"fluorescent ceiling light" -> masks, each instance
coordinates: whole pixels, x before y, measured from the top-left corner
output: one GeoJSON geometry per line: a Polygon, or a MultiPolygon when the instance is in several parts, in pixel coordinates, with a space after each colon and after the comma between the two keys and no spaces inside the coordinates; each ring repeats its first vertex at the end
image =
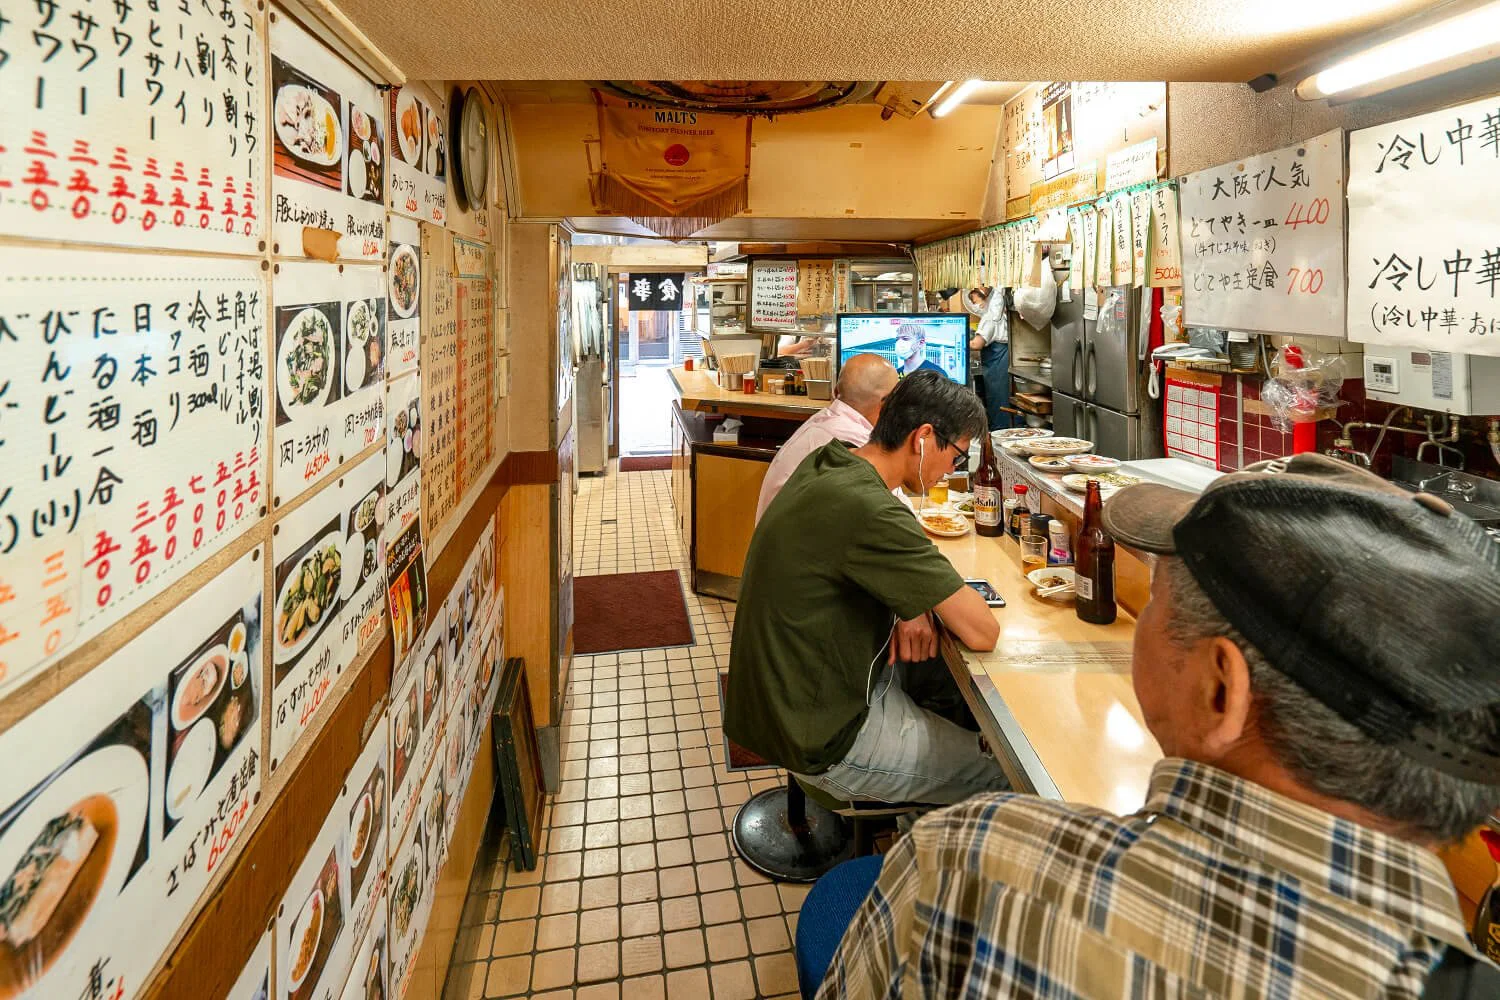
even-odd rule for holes
{"type": "Polygon", "coordinates": [[[965,81],[954,88],[934,107],[931,113],[933,118],[940,118],[946,115],[965,100],[970,93],[979,86],[982,81],[977,79],[971,79],[965,81]]]}
{"type": "Polygon", "coordinates": [[[1336,64],[1303,81],[1295,88],[1298,98],[1313,100],[1334,97],[1349,99],[1366,96],[1430,78],[1500,56],[1500,2],[1494,2],[1437,22],[1376,46],[1336,64]]]}

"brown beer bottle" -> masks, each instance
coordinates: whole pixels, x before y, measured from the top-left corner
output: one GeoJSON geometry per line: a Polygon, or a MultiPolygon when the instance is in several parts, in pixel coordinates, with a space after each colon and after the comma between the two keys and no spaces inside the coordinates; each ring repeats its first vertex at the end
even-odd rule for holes
{"type": "Polygon", "coordinates": [[[1102,525],[1102,499],[1098,479],[1089,479],[1087,485],[1084,518],[1075,549],[1075,570],[1076,612],[1081,621],[1096,624],[1109,624],[1115,621],[1117,614],[1114,573],[1115,542],[1102,525]]]}
{"type": "Polygon", "coordinates": [[[990,435],[986,433],[982,437],[981,463],[973,478],[975,521],[976,533],[982,536],[993,537],[1004,534],[1001,512],[1001,498],[1002,480],[990,435]]]}

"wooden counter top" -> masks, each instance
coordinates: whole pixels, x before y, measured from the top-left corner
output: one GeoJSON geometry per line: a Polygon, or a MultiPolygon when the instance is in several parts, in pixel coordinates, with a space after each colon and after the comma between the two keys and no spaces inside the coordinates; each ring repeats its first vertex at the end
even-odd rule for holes
{"type": "Polygon", "coordinates": [[[669,372],[683,409],[712,413],[752,415],[802,420],[827,407],[831,401],[814,399],[804,396],[790,396],[761,393],[748,394],[721,388],[711,373],[699,370],[688,371],[680,367],[673,367],[669,372]]]}
{"type": "Polygon", "coordinates": [[[980,537],[973,533],[963,538],[935,540],[939,548],[965,578],[987,578],[1009,604],[993,611],[1002,630],[995,651],[980,654],[954,645],[947,651],[951,666],[971,678],[970,703],[1017,788],[1047,797],[1092,805],[1119,813],[1134,812],[1143,802],[1151,768],[1163,755],[1145,726],[1131,683],[1130,668],[1134,621],[1122,610],[1115,624],[1101,627],[1080,622],[1071,604],[1037,599],[1021,572],[1017,547],[1012,540],[980,537]]]}

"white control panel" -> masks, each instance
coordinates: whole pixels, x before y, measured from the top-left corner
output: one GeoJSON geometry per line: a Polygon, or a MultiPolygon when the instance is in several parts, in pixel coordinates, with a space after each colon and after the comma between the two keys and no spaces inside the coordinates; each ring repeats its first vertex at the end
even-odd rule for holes
{"type": "Polygon", "coordinates": [[[1371,399],[1460,415],[1500,415],[1500,357],[1469,355],[1433,351],[1426,349],[1380,347],[1380,354],[1366,353],[1364,360],[1365,389],[1371,399]]]}

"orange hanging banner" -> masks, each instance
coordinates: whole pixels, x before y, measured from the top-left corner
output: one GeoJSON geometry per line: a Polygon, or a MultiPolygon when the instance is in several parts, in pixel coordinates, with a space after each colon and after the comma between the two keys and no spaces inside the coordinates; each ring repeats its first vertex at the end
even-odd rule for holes
{"type": "Polygon", "coordinates": [[[600,123],[601,161],[597,198],[601,211],[628,217],[663,236],[679,240],[743,211],[747,204],[751,122],[747,117],[654,107],[595,91],[600,123]]]}

